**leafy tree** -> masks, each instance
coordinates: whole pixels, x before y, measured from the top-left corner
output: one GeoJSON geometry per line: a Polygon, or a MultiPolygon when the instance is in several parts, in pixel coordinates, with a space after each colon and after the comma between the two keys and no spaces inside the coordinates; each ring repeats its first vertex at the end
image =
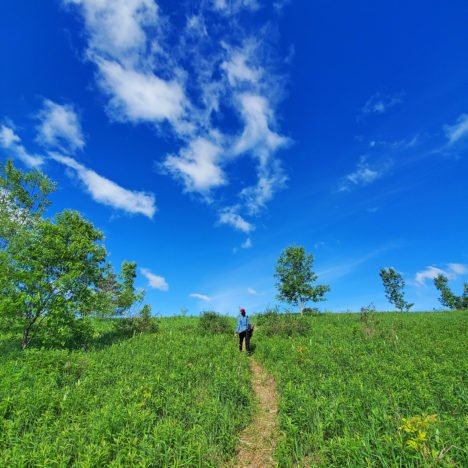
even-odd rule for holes
{"type": "Polygon", "coordinates": [[[274,276],[279,281],[275,284],[279,292],[277,296],[279,300],[287,302],[294,306],[299,306],[301,314],[307,302],[311,301],[316,302],[325,300],[324,296],[331,288],[327,285],[312,285],[319,278],[312,270],[313,261],[314,259],[312,254],[306,254],[303,246],[288,246],[281,254],[275,267],[276,272],[274,276]]]}
{"type": "Polygon", "coordinates": [[[454,294],[451,290],[448,285],[448,278],[440,273],[434,280],[435,287],[439,290],[441,296],[439,300],[441,304],[451,309],[457,310],[468,309],[468,283],[464,283],[464,291],[462,296],[458,296],[454,294]]]}
{"type": "Polygon", "coordinates": [[[409,311],[414,304],[406,302],[404,298],[404,294],[405,282],[402,276],[394,269],[392,267],[388,268],[382,268],[380,271],[380,277],[381,277],[387,299],[392,304],[400,311],[409,311]]]}
{"type": "Polygon", "coordinates": [[[85,318],[92,314],[112,315],[128,311],[136,301],[142,301],[143,292],[135,291],[136,263],[123,261],[121,274],[117,277],[106,260],[107,253],[103,244],[103,234],[77,212],[67,210],[57,214],[53,219],[45,219],[43,215],[50,204],[49,196],[55,189],[55,184],[39,171],[24,172],[14,167],[10,160],[0,166],[0,320],[11,326],[22,327],[22,347],[26,348],[36,336],[49,345],[69,345],[90,336],[92,328],[85,318]]]}
{"type": "Polygon", "coordinates": [[[122,315],[129,314],[135,303],[140,303],[143,299],[144,295],[144,291],[137,291],[134,286],[134,282],[136,277],[136,262],[131,262],[123,261],[120,274],[116,276],[110,264],[106,265],[104,273],[98,282],[95,298],[93,311],[96,315],[105,316],[122,315]]]}
{"type": "Polygon", "coordinates": [[[116,304],[117,307],[116,312],[121,315],[129,312],[134,304],[142,301],[144,296],[144,292],[135,290],[134,283],[136,276],[136,262],[131,262],[123,261],[121,269],[120,278],[122,282],[121,284],[119,293],[117,297],[116,304]]]}
{"type": "Polygon", "coordinates": [[[22,347],[26,348],[44,324],[54,333],[56,344],[64,345],[69,344],[70,328],[77,327],[77,320],[84,317],[92,309],[95,290],[102,275],[106,252],[101,242],[103,238],[102,233],[75,211],[65,211],[57,214],[53,220],[38,219],[33,229],[20,233],[10,240],[6,251],[10,270],[10,288],[7,294],[0,299],[0,310],[23,329],[22,347]]]}

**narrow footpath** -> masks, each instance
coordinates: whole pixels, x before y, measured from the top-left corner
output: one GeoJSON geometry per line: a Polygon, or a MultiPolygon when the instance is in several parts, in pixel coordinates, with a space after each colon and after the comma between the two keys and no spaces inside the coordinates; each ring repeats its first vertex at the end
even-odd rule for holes
{"type": "Polygon", "coordinates": [[[252,384],[257,400],[257,404],[256,411],[249,426],[247,426],[241,434],[238,452],[234,466],[239,467],[259,467],[266,468],[275,466],[273,455],[276,445],[278,434],[278,424],[277,419],[278,405],[275,380],[252,358],[250,360],[250,366],[252,374],[252,384]]]}

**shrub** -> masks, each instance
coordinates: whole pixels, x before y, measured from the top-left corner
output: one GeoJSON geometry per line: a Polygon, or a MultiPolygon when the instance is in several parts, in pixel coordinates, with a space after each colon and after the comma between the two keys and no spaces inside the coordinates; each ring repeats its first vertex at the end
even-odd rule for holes
{"type": "Polygon", "coordinates": [[[199,331],[203,334],[215,334],[232,333],[234,330],[230,322],[228,317],[221,315],[213,311],[204,311],[200,317],[199,324],[199,331]]]}
{"type": "Polygon", "coordinates": [[[159,329],[158,325],[155,321],[151,316],[151,306],[145,305],[137,316],[131,317],[122,318],[117,320],[115,325],[117,333],[127,336],[132,336],[136,334],[147,333],[156,333],[159,329]]]}
{"type": "Polygon", "coordinates": [[[269,310],[264,314],[260,314],[260,319],[258,322],[266,336],[281,336],[285,337],[306,336],[311,332],[311,324],[308,318],[298,314],[280,314],[277,312],[269,310]]]}
{"type": "Polygon", "coordinates": [[[269,321],[274,320],[280,315],[278,308],[279,307],[274,307],[276,308],[267,308],[264,312],[256,314],[255,316],[256,320],[256,322],[259,326],[263,325],[269,321]]]}

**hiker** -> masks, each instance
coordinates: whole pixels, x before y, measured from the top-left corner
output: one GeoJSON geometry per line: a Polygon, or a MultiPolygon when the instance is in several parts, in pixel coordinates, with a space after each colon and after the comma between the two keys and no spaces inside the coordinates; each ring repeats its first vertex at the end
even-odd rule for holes
{"type": "Polygon", "coordinates": [[[245,338],[245,348],[248,353],[250,350],[250,339],[252,335],[253,330],[253,326],[249,318],[246,314],[245,309],[241,308],[240,311],[240,315],[237,322],[236,332],[239,337],[239,350],[242,351],[243,342],[245,338]]]}

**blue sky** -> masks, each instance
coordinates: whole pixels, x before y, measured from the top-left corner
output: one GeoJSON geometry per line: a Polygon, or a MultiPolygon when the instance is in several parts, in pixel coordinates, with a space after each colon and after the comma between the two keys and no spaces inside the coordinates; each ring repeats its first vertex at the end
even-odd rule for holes
{"type": "Polygon", "coordinates": [[[210,0],[172,2],[167,0],[60,0],[45,2],[19,0],[4,2],[0,19],[0,50],[3,64],[0,76],[0,158],[12,157],[20,167],[38,167],[60,184],[53,198],[54,210],[77,209],[104,231],[111,262],[118,268],[122,260],[135,260],[139,265],[137,285],[146,289],[154,314],[171,315],[186,307],[191,315],[210,309],[234,315],[240,305],[251,313],[276,304],[273,271],[280,252],[288,245],[302,245],[315,256],[314,270],[332,288],[321,308],[333,311],[356,310],[372,302],[381,310],[389,309],[378,275],[379,268],[393,266],[405,277],[407,297],[419,311],[440,308],[431,278],[443,271],[456,293],[461,293],[463,282],[468,281],[467,198],[468,150],[468,6],[465,1],[429,2],[210,0]]]}

